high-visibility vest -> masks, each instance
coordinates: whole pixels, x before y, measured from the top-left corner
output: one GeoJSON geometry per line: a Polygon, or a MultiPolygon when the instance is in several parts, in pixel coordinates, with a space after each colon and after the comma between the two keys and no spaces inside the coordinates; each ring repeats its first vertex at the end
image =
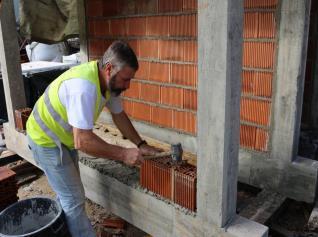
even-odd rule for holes
{"type": "Polygon", "coordinates": [[[38,100],[27,122],[27,135],[37,144],[46,147],[54,147],[58,146],[62,151],[61,143],[71,149],[74,149],[74,140],[72,131],[72,127],[68,122],[67,113],[66,109],[59,99],[58,93],[61,83],[67,80],[77,78],[85,79],[95,85],[97,94],[95,105],[94,118],[94,122],[96,121],[101,111],[103,106],[100,106],[101,102],[101,94],[98,73],[98,68],[97,61],[92,61],[72,68],[62,74],[50,84],[42,96],[38,100]]]}

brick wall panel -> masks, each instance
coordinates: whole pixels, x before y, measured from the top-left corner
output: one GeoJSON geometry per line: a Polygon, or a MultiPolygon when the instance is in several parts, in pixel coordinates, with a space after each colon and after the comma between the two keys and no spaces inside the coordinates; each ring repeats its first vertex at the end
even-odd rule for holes
{"type": "Polygon", "coordinates": [[[139,68],[135,75],[135,78],[139,79],[148,80],[149,78],[149,62],[145,61],[139,61],[139,68]]]}
{"type": "Polygon", "coordinates": [[[127,34],[130,36],[144,36],[146,33],[146,18],[144,17],[135,17],[131,18],[127,18],[126,20],[127,26],[127,34]]]}
{"type": "Polygon", "coordinates": [[[169,87],[165,86],[161,86],[161,103],[165,105],[174,106],[174,107],[183,108],[183,101],[184,97],[183,88],[169,87]]]}
{"type": "Polygon", "coordinates": [[[122,106],[123,104],[123,108],[125,112],[128,116],[132,116],[133,114],[133,102],[125,99],[123,99],[122,106]]]}
{"type": "Polygon", "coordinates": [[[151,118],[151,110],[150,105],[142,103],[137,102],[133,102],[133,111],[132,116],[137,119],[140,120],[147,121],[145,122],[150,122],[151,118]]]}
{"type": "Polygon", "coordinates": [[[240,128],[240,145],[243,147],[251,149],[254,149],[255,145],[256,135],[256,127],[246,125],[242,125],[241,123],[240,128]]]}
{"type": "Polygon", "coordinates": [[[268,149],[268,140],[269,136],[267,131],[266,131],[262,129],[258,128],[257,127],[256,132],[255,147],[254,145],[255,150],[262,151],[267,151],[268,149]]]}
{"type": "Polygon", "coordinates": [[[94,28],[95,36],[105,36],[110,34],[110,30],[109,21],[107,20],[95,20],[94,23],[94,28]]]}
{"type": "Polygon", "coordinates": [[[150,102],[159,103],[160,101],[160,86],[158,85],[149,84],[141,83],[140,99],[145,101],[150,102]]]}
{"type": "Polygon", "coordinates": [[[278,0],[244,0],[244,8],[272,8],[272,9],[276,7],[278,2],[278,0]]]}
{"type": "Polygon", "coordinates": [[[183,8],[183,0],[157,0],[160,2],[158,3],[159,9],[159,13],[176,12],[181,12],[183,8]]]}
{"type": "Polygon", "coordinates": [[[180,111],[174,111],[173,114],[173,126],[175,129],[187,132],[194,134],[196,133],[196,115],[190,112],[180,111]]]}
{"type": "Polygon", "coordinates": [[[136,0],[116,0],[118,11],[120,15],[128,15],[135,14],[136,10],[136,0]]]}
{"type": "Polygon", "coordinates": [[[197,91],[195,90],[188,89],[184,89],[184,94],[183,99],[184,97],[183,107],[184,109],[197,110],[197,91]]]}
{"type": "Polygon", "coordinates": [[[111,19],[110,22],[110,32],[111,36],[126,36],[127,34],[127,30],[126,19],[111,19]]]}
{"type": "Polygon", "coordinates": [[[166,63],[158,63],[152,62],[150,63],[149,64],[149,80],[160,82],[169,83],[170,81],[170,65],[166,63]]]}
{"type": "Polygon", "coordinates": [[[160,40],[159,43],[159,58],[162,60],[181,61],[183,60],[184,56],[184,52],[183,41],[169,40],[160,40]]]}
{"type": "Polygon", "coordinates": [[[158,7],[157,0],[136,0],[136,13],[139,14],[147,13],[148,14],[153,13],[157,13],[158,11],[158,7]]]}
{"type": "Polygon", "coordinates": [[[117,1],[113,2],[109,1],[102,1],[103,3],[101,10],[102,8],[102,15],[105,17],[113,16],[119,14],[118,3],[117,1]]]}
{"type": "Polygon", "coordinates": [[[258,22],[259,16],[258,18],[259,13],[257,12],[247,12],[249,13],[244,13],[244,19],[243,34],[243,38],[257,38],[258,36],[258,22]]]}
{"type": "Polygon", "coordinates": [[[151,122],[155,124],[170,128],[174,127],[173,126],[173,110],[165,108],[155,107],[157,106],[152,106],[152,118],[151,122]]]}
{"type": "Polygon", "coordinates": [[[242,77],[241,90],[242,94],[247,95],[251,95],[253,94],[254,82],[256,74],[255,72],[251,71],[247,71],[243,70],[242,73],[242,77]]]}
{"type": "Polygon", "coordinates": [[[139,43],[139,57],[142,58],[147,58],[158,59],[159,55],[159,44],[158,40],[140,40],[139,43]]]}
{"type": "Polygon", "coordinates": [[[140,83],[136,81],[132,80],[130,83],[130,88],[123,93],[123,96],[132,98],[139,99],[141,95],[140,90],[140,83]]]}
{"type": "Polygon", "coordinates": [[[258,68],[272,69],[274,64],[275,46],[275,44],[271,42],[244,42],[243,47],[243,66],[247,67],[258,68]]]}
{"type": "Polygon", "coordinates": [[[269,125],[270,114],[271,102],[245,98],[241,98],[240,116],[241,120],[254,123],[260,125],[269,125]]]}
{"type": "Polygon", "coordinates": [[[133,50],[137,57],[141,57],[139,55],[139,41],[137,40],[128,40],[127,42],[133,50]]]}
{"type": "Polygon", "coordinates": [[[197,35],[197,15],[195,14],[191,14],[193,15],[186,15],[170,16],[169,26],[170,32],[170,36],[183,36],[196,37],[197,35]]]}
{"type": "Polygon", "coordinates": [[[192,62],[197,63],[198,59],[198,54],[197,41],[183,41],[184,47],[184,61],[188,62],[192,62]]]}
{"type": "Polygon", "coordinates": [[[188,86],[197,87],[197,65],[174,64],[173,64],[171,66],[171,82],[175,84],[188,86]]]}
{"type": "Polygon", "coordinates": [[[89,38],[92,37],[96,36],[95,35],[95,25],[93,20],[88,20],[87,29],[89,38]]]}
{"type": "Polygon", "coordinates": [[[147,36],[168,36],[169,34],[169,16],[149,16],[151,17],[147,17],[146,24],[146,31],[147,36]]]}
{"type": "Polygon", "coordinates": [[[183,11],[193,11],[197,10],[197,6],[198,2],[197,0],[183,0],[183,11]]]}
{"type": "Polygon", "coordinates": [[[258,37],[261,38],[275,38],[276,30],[275,22],[275,18],[274,13],[259,13],[259,32],[258,37]]]}
{"type": "Polygon", "coordinates": [[[88,1],[87,4],[86,13],[88,17],[95,16],[102,16],[103,14],[103,1],[101,0],[94,0],[92,1],[88,1]]]}
{"type": "Polygon", "coordinates": [[[256,75],[254,84],[253,93],[255,96],[266,97],[270,98],[272,95],[272,87],[273,73],[261,72],[257,72],[256,75]]]}

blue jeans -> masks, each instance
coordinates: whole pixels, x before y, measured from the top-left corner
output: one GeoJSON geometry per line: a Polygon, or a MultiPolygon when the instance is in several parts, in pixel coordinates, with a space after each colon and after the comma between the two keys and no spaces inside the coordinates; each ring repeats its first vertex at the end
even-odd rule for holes
{"type": "Polygon", "coordinates": [[[30,147],[32,151],[35,162],[42,168],[48,179],[50,185],[57,195],[57,197],[64,211],[69,231],[73,237],[96,237],[96,235],[89,220],[85,211],[85,195],[83,186],[80,177],[78,162],[78,155],[76,150],[70,150],[63,146],[63,156],[60,158],[60,151],[58,147],[50,148],[37,145],[28,137],[30,147]]]}

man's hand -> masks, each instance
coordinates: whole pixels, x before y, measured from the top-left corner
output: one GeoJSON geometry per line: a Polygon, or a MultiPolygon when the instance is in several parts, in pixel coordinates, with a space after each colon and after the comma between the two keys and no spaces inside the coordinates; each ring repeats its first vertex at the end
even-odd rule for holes
{"type": "Polygon", "coordinates": [[[124,152],[124,157],[123,162],[126,164],[131,166],[136,165],[140,165],[142,164],[144,160],[142,156],[142,154],[140,150],[136,148],[126,148],[124,152]]]}
{"type": "Polygon", "coordinates": [[[147,144],[144,144],[140,146],[139,149],[140,150],[142,155],[147,156],[154,155],[159,152],[162,152],[163,150],[147,144]]]}

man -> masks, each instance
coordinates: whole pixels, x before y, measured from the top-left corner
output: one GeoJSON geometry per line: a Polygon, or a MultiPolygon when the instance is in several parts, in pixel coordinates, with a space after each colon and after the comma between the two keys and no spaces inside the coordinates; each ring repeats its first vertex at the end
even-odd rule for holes
{"type": "Polygon", "coordinates": [[[85,212],[85,196],[79,173],[77,149],[86,153],[98,157],[102,157],[121,161],[128,165],[134,165],[143,163],[143,155],[150,155],[155,153],[157,149],[147,144],[137,133],[121,106],[120,93],[129,88],[130,82],[138,68],[138,61],[132,49],[124,42],[116,40],[107,50],[101,60],[87,63],[74,67],[64,73],[51,83],[37,102],[27,122],[27,132],[30,146],[35,160],[44,171],[52,188],[56,193],[59,201],[65,213],[69,230],[73,237],[87,237],[96,236],[85,212]],[[105,103],[111,112],[113,121],[124,136],[136,144],[138,148],[125,148],[107,143],[92,132],[93,126],[105,103]]]}

